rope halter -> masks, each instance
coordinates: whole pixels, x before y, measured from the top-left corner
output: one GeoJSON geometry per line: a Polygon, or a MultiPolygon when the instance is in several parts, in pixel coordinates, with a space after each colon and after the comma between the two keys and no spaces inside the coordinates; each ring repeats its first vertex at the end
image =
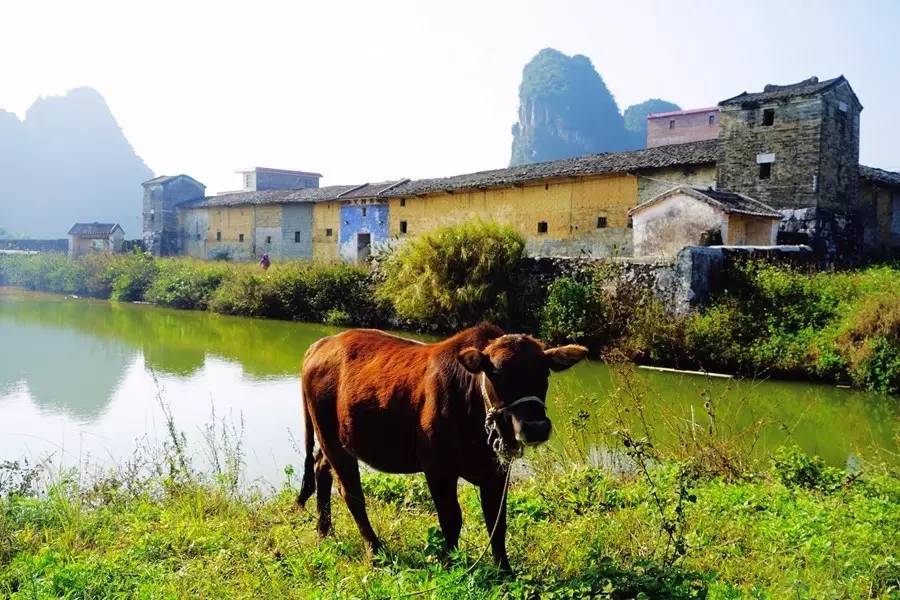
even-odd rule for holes
{"type": "Polygon", "coordinates": [[[511,403],[497,408],[491,399],[487,386],[487,375],[482,371],[480,385],[485,408],[485,428],[488,444],[493,450],[502,464],[508,464],[515,458],[521,457],[525,448],[518,442],[511,446],[506,442],[501,433],[497,421],[497,417],[518,405],[531,402],[535,402],[545,409],[545,402],[536,396],[528,396],[520,398],[511,403]]]}

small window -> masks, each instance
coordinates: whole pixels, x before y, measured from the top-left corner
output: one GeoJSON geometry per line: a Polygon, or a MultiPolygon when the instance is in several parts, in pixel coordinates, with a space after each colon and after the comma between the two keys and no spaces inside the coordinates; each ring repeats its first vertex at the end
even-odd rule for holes
{"type": "Polygon", "coordinates": [[[333,232],[332,228],[327,228],[326,231],[326,235],[327,237],[331,237],[333,234],[333,232]]]}
{"type": "Polygon", "coordinates": [[[217,231],[216,236],[216,241],[221,241],[221,231],[217,231]]]}
{"type": "Polygon", "coordinates": [[[597,228],[599,229],[606,228],[607,226],[607,217],[603,216],[601,216],[597,218],[597,228]]]}
{"type": "Polygon", "coordinates": [[[715,116],[714,114],[710,114],[709,116],[708,114],[708,123],[711,127],[712,126],[715,124],[715,116]]]}
{"type": "Polygon", "coordinates": [[[764,109],[763,111],[762,126],[770,126],[774,124],[775,109],[764,109]]]}
{"type": "Polygon", "coordinates": [[[301,235],[299,231],[295,231],[294,234],[294,243],[300,243],[301,239],[300,240],[301,235]]]}
{"type": "Polygon", "coordinates": [[[362,207],[362,217],[366,217],[367,215],[367,209],[366,207],[362,207]]]}
{"type": "Polygon", "coordinates": [[[266,236],[266,240],[265,243],[267,244],[271,244],[272,240],[271,236],[266,236]]]}
{"type": "Polygon", "coordinates": [[[407,232],[407,221],[400,221],[399,227],[400,229],[400,233],[402,234],[406,234],[407,232]]]}
{"type": "Polygon", "coordinates": [[[669,122],[669,129],[674,129],[675,127],[675,119],[670,119],[669,122]]]}
{"type": "Polygon", "coordinates": [[[627,222],[627,226],[629,229],[633,228],[633,219],[630,217],[629,217],[627,222]]]}
{"type": "Polygon", "coordinates": [[[202,234],[198,233],[196,235],[196,241],[201,241],[201,235],[202,234]]]}
{"type": "Polygon", "coordinates": [[[540,235],[541,234],[547,233],[548,229],[548,225],[547,222],[542,221],[537,223],[537,231],[540,235]]]}
{"type": "Polygon", "coordinates": [[[406,203],[406,202],[405,198],[401,198],[399,203],[400,207],[405,207],[406,203]]]}
{"type": "Polygon", "coordinates": [[[151,223],[154,222],[155,222],[155,212],[151,211],[150,214],[150,219],[151,223]]]}
{"type": "Polygon", "coordinates": [[[771,179],[772,163],[760,163],[759,166],[759,179],[771,179]]]}
{"type": "Polygon", "coordinates": [[[242,233],[241,232],[238,236],[238,240],[239,242],[243,242],[244,240],[244,234],[242,233]]]}

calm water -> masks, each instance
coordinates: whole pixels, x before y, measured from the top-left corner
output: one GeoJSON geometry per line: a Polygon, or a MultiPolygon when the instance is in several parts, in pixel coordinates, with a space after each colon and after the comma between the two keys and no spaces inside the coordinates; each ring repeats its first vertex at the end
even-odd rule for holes
{"type": "MultiPolygon", "coordinates": [[[[131,457],[138,445],[158,442],[165,438],[165,422],[159,400],[162,396],[201,460],[205,460],[202,441],[204,428],[215,419],[243,429],[247,476],[277,483],[286,464],[301,465],[302,431],[299,408],[298,369],[303,352],[314,340],[339,330],[327,326],[251,319],[29,293],[0,288],[0,460],[47,457],[70,466],[85,460],[95,463],[121,463],[131,457]]],[[[672,440],[671,428],[708,424],[703,402],[711,399],[722,435],[733,435],[762,420],[755,449],[759,454],[789,440],[837,465],[876,454],[879,448],[896,452],[895,434],[900,414],[897,400],[821,385],[793,382],[743,382],[634,370],[624,376],[599,363],[585,363],[552,378],[550,397],[555,426],[554,447],[573,457],[587,450],[602,457],[605,433],[637,419],[626,398],[638,393],[644,399],[645,413],[659,440],[672,440]]],[[[896,462],[896,454],[880,453],[881,458],[896,462]]]]}

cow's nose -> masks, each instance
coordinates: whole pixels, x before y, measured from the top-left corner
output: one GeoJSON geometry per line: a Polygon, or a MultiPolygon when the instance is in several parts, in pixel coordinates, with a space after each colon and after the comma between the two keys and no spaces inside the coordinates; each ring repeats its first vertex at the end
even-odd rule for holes
{"type": "Polygon", "coordinates": [[[533,445],[542,443],[548,441],[552,427],[550,419],[544,419],[540,420],[523,422],[520,432],[519,441],[529,445],[533,445]]]}

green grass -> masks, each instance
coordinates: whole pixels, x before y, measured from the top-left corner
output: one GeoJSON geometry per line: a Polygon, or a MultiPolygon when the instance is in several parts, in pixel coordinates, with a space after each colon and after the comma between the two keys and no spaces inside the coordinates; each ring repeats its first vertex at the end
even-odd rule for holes
{"type": "Polygon", "coordinates": [[[743,598],[897,598],[900,573],[896,544],[900,530],[900,477],[873,471],[828,491],[784,482],[776,474],[762,473],[731,484],[715,477],[691,483],[681,522],[684,552],[671,553],[656,498],[668,509],[679,488],[678,467],[671,463],[649,469],[649,477],[615,476],[598,469],[557,465],[538,476],[515,483],[510,491],[508,544],[516,575],[507,579],[491,566],[489,557],[474,565],[487,541],[475,490],[466,484],[459,493],[465,520],[461,550],[446,561],[425,485],[419,476],[366,475],[365,484],[370,515],[388,550],[372,563],[339,495],[334,497],[335,534],[323,542],[316,538],[313,500],[305,510],[294,505],[295,482],[288,477],[282,489],[266,493],[239,492],[198,475],[183,478],[157,477],[130,482],[122,473],[105,476],[79,488],[73,472],[57,480],[45,494],[6,497],[0,503],[0,596],[14,598],[161,598],[192,597],[381,598],[424,590],[427,598],[743,598]]]}

